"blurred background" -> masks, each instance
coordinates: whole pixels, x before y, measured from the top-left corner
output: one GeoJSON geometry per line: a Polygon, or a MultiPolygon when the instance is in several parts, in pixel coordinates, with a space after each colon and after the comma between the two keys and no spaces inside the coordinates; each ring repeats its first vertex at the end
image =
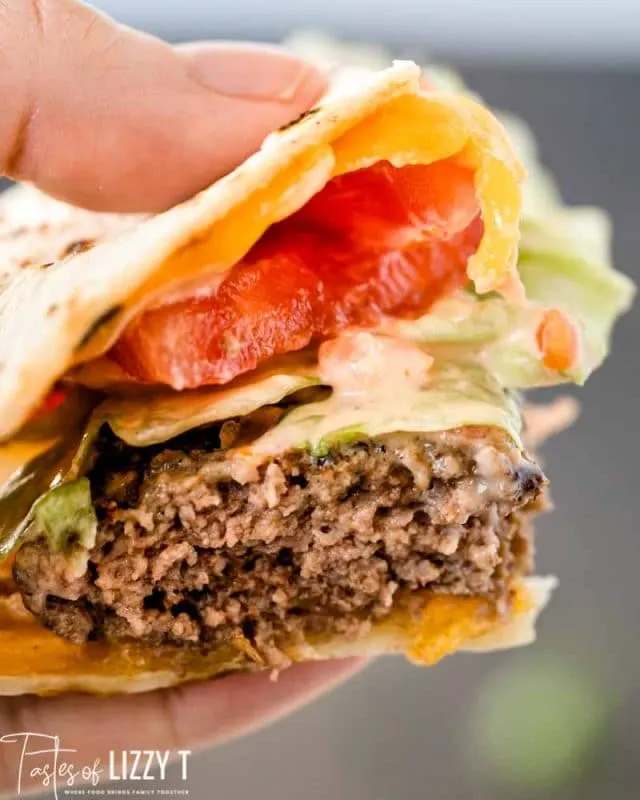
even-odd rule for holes
{"type": "Polygon", "coordinates": [[[409,44],[428,45],[430,52],[448,57],[527,60],[538,61],[549,58],[564,63],[638,64],[640,60],[640,16],[635,0],[522,0],[514,4],[505,0],[450,0],[440,3],[411,0],[291,0],[234,0],[228,3],[209,0],[98,0],[92,3],[131,25],[156,32],[166,38],[201,38],[208,35],[279,40],[293,29],[312,26],[341,37],[374,40],[382,38],[389,44],[404,45],[409,44]]]}
{"type": "MultiPolygon", "coordinates": [[[[562,583],[541,623],[536,646],[491,656],[456,656],[427,671],[410,666],[399,659],[383,659],[327,698],[265,731],[195,758],[190,773],[190,796],[196,800],[468,800],[601,800],[627,800],[638,795],[640,778],[640,655],[638,574],[640,542],[635,501],[638,496],[638,425],[640,314],[633,310],[617,328],[612,357],[579,394],[585,410],[576,428],[549,442],[544,454],[557,508],[538,524],[539,573],[557,573],[562,583]]],[[[640,127],[640,12],[631,0],[529,0],[516,3],[449,0],[445,3],[420,3],[416,0],[303,0],[210,2],[206,0],[104,0],[95,4],[123,21],[173,40],[214,37],[279,40],[292,29],[315,27],[345,39],[373,40],[425,61],[427,53],[459,69],[470,86],[495,107],[514,111],[532,124],[545,162],[553,170],[568,203],[604,205],[614,218],[616,265],[640,279],[640,158],[637,144],[640,127]]]]}

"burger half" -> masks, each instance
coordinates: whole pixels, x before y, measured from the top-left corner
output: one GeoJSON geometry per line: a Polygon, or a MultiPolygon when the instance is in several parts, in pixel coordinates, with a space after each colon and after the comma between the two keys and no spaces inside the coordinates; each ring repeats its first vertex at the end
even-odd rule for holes
{"type": "Polygon", "coordinates": [[[531,515],[544,505],[546,478],[526,449],[518,389],[582,381],[603,360],[612,323],[631,301],[631,284],[609,266],[607,254],[580,241],[594,217],[563,209],[554,199],[526,219],[521,241],[523,168],[501,123],[476,100],[428,85],[415,64],[397,61],[390,69],[339,75],[324,100],[296,122],[267,138],[259,153],[195,198],[154,218],[112,217],[75,210],[23,188],[10,194],[0,209],[0,257],[5,272],[0,300],[0,436],[5,482],[0,499],[0,548],[13,565],[0,597],[0,691],[7,693],[66,691],[137,691],[241,669],[281,669],[293,662],[358,653],[402,652],[417,663],[431,664],[450,652],[525,644],[554,580],[528,577],[532,568],[531,515]]]}

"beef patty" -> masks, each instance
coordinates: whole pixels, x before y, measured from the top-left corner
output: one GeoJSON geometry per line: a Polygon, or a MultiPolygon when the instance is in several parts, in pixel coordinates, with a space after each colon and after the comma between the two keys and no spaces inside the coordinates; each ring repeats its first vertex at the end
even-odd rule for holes
{"type": "Polygon", "coordinates": [[[89,474],[100,529],[84,576],[71,577],[62,556],[51,553],[43,540],[23,545],[16,560],[15,577],[27,606],[43,624],[72,641],[141,639],[153,645],[172,644],[209,649],[225,639],[242,635],[276,664],[277,642],[301,632],[330,631],[352,636],[389,611],[397,591],[427,588],[440,593],[494,596],[498,602],[508,597],[511,579],[531,568],[527,515],[539,500],[546,481],[538,466],[521,453],[507,435],[496,429],[468,428],[437,434],[396,434],[341,445],[321,456],[298,450],[270,460],[245,484],[234,480],[218,436],[194,431],[162,447],[137,449],[126,446],[103,429],[98,446],[100,452],[89,474]]]}

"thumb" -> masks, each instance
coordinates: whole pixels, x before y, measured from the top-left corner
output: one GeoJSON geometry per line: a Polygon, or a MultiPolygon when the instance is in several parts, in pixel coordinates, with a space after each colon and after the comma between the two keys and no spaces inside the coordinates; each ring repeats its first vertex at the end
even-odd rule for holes
{"type": "Polygon", "coordinates": [[[0,93],[3,108],[0,117],[0,173],[15,179],[30,181],[54,196],[92,209],[126,211],[159,211],[196,192],[239,164],[257,148],[267,133],[293,119],[317,100],[324,88],[324,80],[315,68],[274,47],[224,43],[206,43],[174,48],[160,40],[119,25],[100,13],[74,0],[33,0],[0,5],[0,93]]]}

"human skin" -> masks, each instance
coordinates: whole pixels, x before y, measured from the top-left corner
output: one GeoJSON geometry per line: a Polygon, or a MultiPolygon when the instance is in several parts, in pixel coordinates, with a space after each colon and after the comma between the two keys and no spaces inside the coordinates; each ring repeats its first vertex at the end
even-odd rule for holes
{"type": "MultiPolygon", "coordinates": [[[[239,164],[258,147],[266,134],[298,116],[318,99],[326,85],[317,69],[275,48],[254,45],[210,42],[177,47],[120,25],[75,0],[0,0],[0,175],[31,182],[56,197],[92,209],[124,212],[161,210],[187,198],[239,164]]],[[[61,746],[77,750],[76,761],[87,765],[98,757],[104,762],[110,749],[194,750],[239,736],[291,711],[340,683],[362,667],[361,660],[302,664],[284,671],[274,683],[268,674],[243,675],[131,697],[95,698],[81,696],[0,698],[0,736],[27,731],[60,736],[61,746]]],[[[15,752],[0,742],[0,795],[13,796],[16,790],[15,752]]],[[[42,789],[42,782],[23,783],[23,791],[42,789]]]]}
{"type": "MultiPolygon", "coordinates": [[[[361,669],[364,662],[358,658],[323,662],[311,662],[294,666],[280,673],[275,682],[267,672],[233,676],[140,695],[104,698],[73,695],[50,698],[24,697],[0,699],[0,737],[22,732],[41,733],[59,737],[61,747],[76,751],[71,758],[75,764],[88,765],[99,759],[103,767],[107,764],[109,751],[136,750],[170,751],[175,754],[180,750],[198,751],[246,734],[290,713],[338,685],[361,669]]],[[[16,744],[0,743],[0,797],[15,797],[19,767],[16,744]]],[[[42,791],[42,778],[30,780],[27,770],[23,770],[22,793],[42,791]]]]}
{"type": "Polygon", "coordinates": [[[160,211],[189,196],[231,170],[256,149],[267,133],[294,119],[318,99],[326,83],[316,68],[274,47],[237,43],[193,43],[179,48],[121,25],[75,0],[0,0],[0,173],[16,179],[32,181],[48,193],[85,207],[116,211],[160,211]]]}

